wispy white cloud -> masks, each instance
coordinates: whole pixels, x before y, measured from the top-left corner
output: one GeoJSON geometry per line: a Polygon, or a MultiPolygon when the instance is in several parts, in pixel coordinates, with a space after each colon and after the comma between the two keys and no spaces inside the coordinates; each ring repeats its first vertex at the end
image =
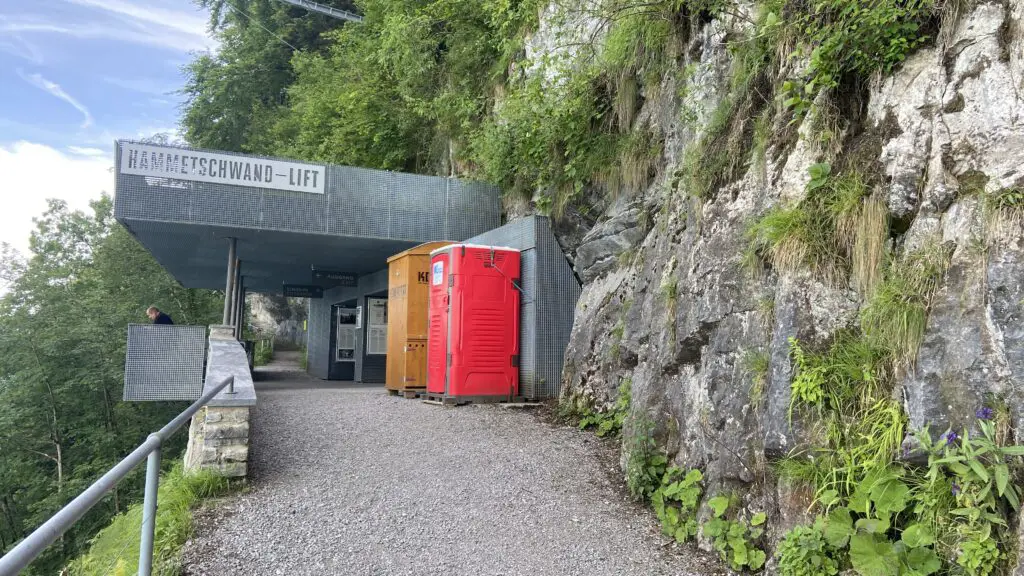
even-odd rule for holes
{"type": "Polygon", "coordinates": [[[26,75],[19,71],[19,75],[26,81],[33,85],[66,102],[83,114],[83,118],[82,129],[90,127],[93,123],[93,119],[91,114],[87,107],[65,91],[60,85],[45,78],[39,74],[26,75]]]}
{"type": "Polygon", "coordinates": [[[104,77],[103,80],[111,85],[128,90],[145,94],[156,96],[164,96],[172,93],[177,89],[163,81],[150,78],[128,78],[104,77]]]}
{"type": "Polygon", "coordinates": [[[36,65],[40,65],[44,63],[42,52],[32,43],[26,40],[20,36],[12,33],[0,39],[0,51],[9,53],[26,60],[36,65]]]}
{"type": "Polygon", "coordinates": [[[68,24],[45,17],[30,15],[6,16],[0,13],[0,32],[10,35],[55,34],[74,38],[94,40],[101,39],[151,46],[183,53],[210,50],[216,43],[204,33],[193,30],[183,30],[181,26],[164,26],[115,14],[105,13],[109,18],[105,21],[87,21],[68,24]]]}
{"type": "Polygon", "coordinates": [[[123,17],[136,22],[155,25],[160,27],[178,31],[184,34],[205,38],[208,21],[197,11],[170,10],[138,2],[130,2],[123,0],[64,0],[70,3],[100,10],[123,17]]]}
{"type": "Polygon", "coordinates": [[[67,146],[68,151],[79,156],[94,157],[107,158],[110,156],[110,152],[98,148],[74,146],[67,146]]]}
{"type": "Polygon", "coordinates": [[[55,148],[34,142],[20,141],[10,144],[0,144],[0,173],[4,174],[4,185],[0,190],[0,199],[4,204],[4,210],[0,211],[0,242],[8,242],[21,251],[27,253],[29,235],[33,229],[32,219],[46,210],[46,200],[50,198],[60,198],[76,209],[87,209],[89,201],[97,198],[105,191],[113,191],[113,147],[106,155],[65,153],[55,148]]]}

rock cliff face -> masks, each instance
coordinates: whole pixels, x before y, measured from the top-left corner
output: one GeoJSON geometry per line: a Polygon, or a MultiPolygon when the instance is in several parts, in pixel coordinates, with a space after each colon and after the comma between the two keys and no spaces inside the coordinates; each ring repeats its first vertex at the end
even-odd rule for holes
{"type": "MultiPolygon", "coordinates": [[[[582,239],[572,257],[584,285],[563,375],[563,399],[612,402],[621,383],[631,381],[633,415],[644,413],[654,421],[654,436],[678,466],[702,468],[709,491],[740,487],[770,508],[778,533],[801,519],[810,495],[793,492],[773,479],[768,461],[786,455],[801,442],[800,420],[788,418],[794,372],[789,340],[793,337],[809,350],[827,347],[841,330],[858,330],[866,295],[852,280],[828,280],[809,271],[771,268],[754,275],[744,264],[749,225],[772,207],[794,203],[805,197],[812,164],[858,162],[876,181],[874,195],[889,208],[887,251],[893,258],[933,243],[949,254],[949,263],[929,304],[925,334],[914,359],[898,368],[894,393],[908,417],[907,430],[971,427],[976,408],[995,397],[1006,401],[1019,431],[1024,421],[1024,232],[1017,218],[989,209],[993,196],[1024,188],[1024,0],[975,4],[944,20],[935,42],[916,51],[889,76],[873,79],[857,98],[837,98],[837,143],[822,145],[812,114],[794,127],[777,121],[762,158],[748,157],[740,178],[719,188],[710,198],[698,199],[679,191],[675,175],[718,102],[727,95],[731,56],[722,38],[746,31],[750,21],[733,16],[701,24],[690,34],[681,65],[665,77],[656,98],[649,98],[639,116],[665,139],[660,174],[645,192],[613,203],[582,239]],[[751,357],[767,359],[767,370],[750,368],[751,357]]],[[[623,446],[629,444],[634,418],[627,420],[623,446]]]]}
{"type": "Polygon", "coordinates": [[[273,336],[277,345],[287,349],[305,346],[306,342],[305,322],[307,314],[305,303],[299,302],[292,302],[281,296],[275,295],[255,294],[249,297],[249,302],[252,326],[260,335],[273,336]]]}

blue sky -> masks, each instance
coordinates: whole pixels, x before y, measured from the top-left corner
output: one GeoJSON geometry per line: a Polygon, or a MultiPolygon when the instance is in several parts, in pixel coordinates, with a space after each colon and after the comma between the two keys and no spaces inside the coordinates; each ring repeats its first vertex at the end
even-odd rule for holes
{"type": "Polygon", "coordinates": [[[180,69],[194,52],[214,49],[215,43],[206,35],[207,16],[188,0],[0,0],[0,196],[4,205],[0,213],[0,240],[26,251],[33,218],[43,212],[46,198],[59,197],[80,208],[86,208],[89,200],[113,189],[113,141],[117,138],[131,138],[176,131],[181,97],[175,93],[184,83],[180,69]]]}

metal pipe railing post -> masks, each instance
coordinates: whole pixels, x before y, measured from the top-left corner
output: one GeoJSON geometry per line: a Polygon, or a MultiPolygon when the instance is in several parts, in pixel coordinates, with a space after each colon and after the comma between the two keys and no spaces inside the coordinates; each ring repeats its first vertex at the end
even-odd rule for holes
{"type": "Polygon", "coordinates": [[[232,310],[234,289],[236,256],[237,243],[235,238],[229,238],[229,244],[228,259],[226,277],[226,285],[224,295],[225,299],[222,325],[228,325],[231,318],[230,314],[232,310]]]}
{"type": "MultiPolygon", "coordinates": [[[[204,389],[202,397],[157,432],[149,436],[143,443],[70,502],[0,558],[0,576],[13,576],[28,565],[100,501],[122,479],[145,459],[149,460],[143,519],[143,537],[145,538],[147,518],[150,526],[150,567],[151,561],[160,461],[160,448],[163,441],[178,430],[225,388],[234,386],[234,376],[229,376],[212,387],[204,389]]],[[[140,559],[140,574],[142,569],[140,559]]]]}
{"type": "Polygon", "coordinates": [[[151,576],[152,570],[154,542],[161,457],[161,438],[157,433],[150,436],[156,438],[158,442],[157,447],[148,455],[141,530],[138,575],[143,576],[151,576]]]}

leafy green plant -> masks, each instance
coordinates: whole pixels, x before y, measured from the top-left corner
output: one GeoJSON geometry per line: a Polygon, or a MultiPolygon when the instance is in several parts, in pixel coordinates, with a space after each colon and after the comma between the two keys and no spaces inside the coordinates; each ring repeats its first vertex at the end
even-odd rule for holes
{"type": "MultiPolygon", "coordinates": [[[[557,217],[581,196],[585,186],[599,174],[608,174],[608,168],[616,165],[619,135],[614,129],[612,103],[603,87],[599,68],[589,67],[564,75],[565,81],[552,86],[545,81],[547,64],[523,81],[512,85],[496,116],[485,121],[480,131],[475,134],[472,149],[482,177],[503,187],[509,193],[528,199],[538,195],[538,206],[547,206],[550,214],[557,217]]],[[[563,75],[555,69],[552,74],[563,75]]]]}
{"type": "MultiPolygon", "coordinates": [[[[1024,456],[1024,446],[1001,446],[996,443],[994,425],[988,418],[979,418],[977,424],[982,433],[972,437],[969,431],[965,431],[962,438],[950,428],[942,435],[939,442],[934,442],[928,433],[922,432],[916,436],[922,447],[929,456],[927,478],[934,483],[943,474],[953,476],[955,482],[957,501],[963,505],[952,512],[955,516],[966,516],[972,523],[984,518],[997,523],[1001,521],[998,515],[1001,506],[1006,503],[1014,510],[1020,509],[1020,497],[1017,489],[1011,481],[1009,462],[1012,456],[1024,456]]],[[[983,408],[978,411],[980,417],[992,413],[991,409],[983,408]]]]}
{"type": "Polygon", "coordinates": [[[764,533],[763,526],[767,519],[766,514],[762,512],[756,513],[747,521],[740,519],[730,519],[727,514],[731,504],[729,496],[719,495],[708,500],[707,505],[712,511],[712,517],[702,527],[703,534],[712,540],[714,548],[733,570],[739,571],[746,569],[757,572],[765,565],[766,553],[756,544],[764,533]]]}
{"type": "Polygon", "coordinates": [[[826,0],[803,6],[788,23],[787,32],[796,38],[798,52],[810,57],[804,74],[787,82],[783,87],[784,105],[801,115],[809,109],[810,103],[820,91],[837,87],[844,76],[852,75],[865,79],[877,72],[889,73],[929,37],[921,31],[935,15],[938,3],[934,0],[826,0]]]}
{"type": "Polygon", "coordinates": [[[809,191],[813,191],[822,188],[827,184],[832,172],[831,164],[827,163],[818,163],[809,167],[808,172],[811,178],[807,186],[809,191]]]}
{"type": "Polygon", "coordinates": [[[618,395],[615,402],[609,409],[602,411],[589,411],[582,416],[578,424],[579,429],[583,430],[594,427],[597,437],[618,436],[621,432],[622,426],[628,414],[631,400],[631,379],[625,378],[618,388],[618,395]]]}
{"type": "Polygon", "coordinates": [[[790,416],[798,408],[812,408],[819,419],[818,430],[823,443],[822,449],[814,451],[810,460],[794,460],[801,463],[802,473],[816,485],[820,494],[831,489],[842,495],[850,494],[861,477],[881,463],[889,462],[896,457],[904,435],[905,417],[899,404],[891,399],[891,380],[888,375],[888,352],[851,333],[841,333],[826,351],[819,353],[806,352],[795,339],[790,342],[795,371],[792,386],[790,416]]]}
{"type": "Polygon", "coordinates": [[[819,519],[813,526],[798,526],[790,530],[779,545],[776,551],[778,562],[777,568],[781,576],[834,576],[839,572],[840,562],[837,558],[839,552],[826,541],[823,532],[824,521],[819,519]]]}
{"type": "MultiPolygon", "coordinates": [[[[826,550],[811,531],[819,530],[831,556],[842,570],[847,558],[853,569],[864,576],[925,576],[957,566],[954,572],[980,576],[998,573],[1007,557],[1004,546],[1009,533],[1007,520],[1019,506],[1019,489],[1013,483],[1013,459],[1024,455],[1024,446],[1002,445],[996,409],[984,407],[976,411],[978,434],[948,430],[936,439],[926,430],[915,434],[920,451],[928,456],[928,466],[918,467],[900,463],[882,453],[875,456],[875,467],[857,472],[853,490],[846,494],[834,488],[819,491],[817,501],[826,513],[818,517],[813,527],[791,533],[780,548],[780,566],[800,567],[799,559],[826,550]]],[[[801,474],[797,461],[786,466],[788,472],[801,474]]]]}
{"type": "Polygon", "coordinates": [[[273,339],[257,339],[255,343],[254,360],[254,366],[263,366],[269,364],[273,358],[273,339]]]}
{"type": "Polygon", "coordinates": [[[793,360],[795,371],[791,386],[791,397],[788,417],[792,420],[793,407],[800,404],[812,406],[818,405],[824,397],[824,390],[827,367],[824,363],[813,362],[803,350],[795,338],[790,337],[788,341],[790,348],[790,354],[793,360]]]}
{"type": "Polygon", "coordinates": [[[833,507],[824,521],[824,533],[830,545],[837,548],[849,547],[849,557],[854,570],[865,576],[897,576],[902,575],[927,576],[941,569],[941,560],[934,550],[935,536],[928,525],[916,523],[905,526],[897,540],[890,537],[902,522],[902,516],[912,501],[912,490],[904,480],[903,470],[897,467],[883,467],[870,472],[858,486],[847,505],[833,507]]]}
{"type": "Polygon", "coordinates": [[[626,475],[627,487],[635,500],[645,500],[650,499],[659,487],[668,467],[668,457],[659,448],[653,435],[654,423],[650,418],[644,415],[637,415],[632,436],[627,440],[627,450],[628,454],[626,475]]]}
{"type": "Polygon", "coordinates": [[[985,210],[987,214],[990,228],[996,231],[1006,228],[1012,237],[1016,237],[1017,229],[1024,221],[1024,189],[1015,187],[1000,189],[985,196],[985,210]]]}
{"type": "Polygon", "coordinates": [[[990,201],[994,208],[1011,212],[1024,213],[1024,190],[1017,188],[1004,188],[993,194],[990,201]]]}
{"type": "Polygon", "coordinates": [[[963,570],[965,574],[972,576],[986,576],[997,572],[998,565],[1004,556],[999,549],[998,539],[993,537],[993,526],[985,525],[977,529],[971,530],[962,530],[956,562],[963,570]]]}
{"type": "Polygon", "coordinates": [[[654,492],[651,498],[652,505],[662,525],[663,533],[681,543],[697,535],[698,527],[696,513],[701,498],[703,474],[697,468],[686,471],[673,466],[668,469],[662,478],[661,484],[654,492]]]}

